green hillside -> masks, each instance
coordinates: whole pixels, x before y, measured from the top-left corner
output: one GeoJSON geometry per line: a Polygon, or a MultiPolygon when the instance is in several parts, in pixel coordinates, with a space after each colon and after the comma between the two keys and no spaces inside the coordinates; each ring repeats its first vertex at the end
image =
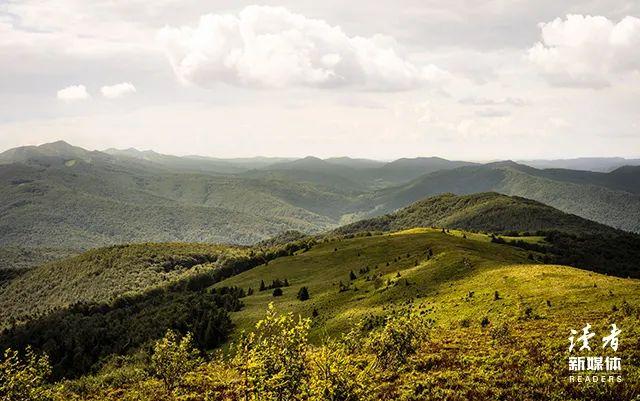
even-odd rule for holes
{"type": "MultiPolygon", "coordinates": [[[[467,194],[492,191],[532,199],[554,207],[562,211],[617,228],[636,232],[640,231],[640,196],[630,192],[613,189],[621,179],[613,178],[607,186],[598,185],[598,181],[591,180],[584,173],[580,183],[576,183],[577,179],[561,174],[538,170],[511,162],[502,162],[476,166],[468,166],[450,170],[439,171],[425,175],[403,186],[384,189],[375,193],[367,202],[372,214],[382,214],[390,212],[426,197],[444,193],[467,194]]],[[[611,172],[611,178],[620,173],[611,172]]],[[[627,175],[624,182],[631,182],[627,175]]],[[[631,184],[624,184],[632,190],[631,184]]]]}
{"type": "MultiPolygon", "coordinates": [[[[241,385],[241,359],[213,358],[200,362],[179,380],[170,397],[150,362],[151,344],[169,327],[181,333],[193,332],[195,344],[205,350],[219,346],[229,333],[232,341],[239,341],[242,331],[255,331],[270,302],[278,312],[311,319],[308,345],[303,336],[305,389],[323,360],[339,351],[340,371],[345,369],[344,385],[364,386],[363,400],[482,399],[611,399],[630,400],[640,381],[636,344],[640,341],[640,281],[603,275],[562,265],[543,264],[544,254],[492,241],[492,236],[468,231],[417,228],[392,233],[325,238],[322,242],[280,246],[280,251],[187,244],[143,244],[99,249],[59,262],[48,263],[12,281],[14,297],[3,293],[0,310],[45,312],[38,303],[59,308],[38,317],[28,315],[26,323],[0,334],[0,346],[21,349],[30,343],[51,356],[55,377],[74,378],[50,389],[60,399],[106,400],[127,399],[196,399],[204,393],[215,399],[233,399],[258,389],[241,385]],[[597,333],[605,333],[612,321],[624,330],[620,348],[615,355],[624,358],[624,382],[598,386],[580,386],[567,383],[567,337],[570,329],[579,329],[589,322],[597,333]],[[422,330],[400,362],[386,362],[386,330],[422,330]],[[339,339],[345,333],[351,333],[342,343],[327,342],[328,338],[339,339]],[[304,286],[310,299],[298,299],[304,286]],[[366,370],[366,380],[353,373],[366,370]],[[274,285],[283,293],[274,297],[274,285]],[[394,363],[392,371],[384,363],[394,363]]],[[[292,350],[287,342],[297,326],[284,331],[259,325],[273,336],[273,358],[285,358],[292,350]]],[[[518,237],[534,244],[545,240],[539,237],[518,237]]],[[[236,348],[227,346],[230,358],[236,348]]]]}
{"type": "Polygon", "coordinates": [[[51,261],[68,257],[76,253],[71,250],[58,249],[54,248],[33,248],[17,246],[11,246],[9,247],[0,247],[0,271],[17,270],[25,270],[51,261]]]}
{"type": "Polygon", "coordinates": [[[239,258],[248,257],[250,251],[245,248],[205,244],[165,243],[161,244],[145,243],[139,244],[123,245],[94,249],[76,256],[44,264],[21,275],[7,284],[0,293],[0,327],[5,327],[9,321],[22,321],[41,315],[58,308],[64,308],[79,303],[97,303],[110,302],[125,294],[136,294],[177,281],[211,271],[239,258]]]}
{"type": "Polygon", "coordinates": [[[551,320],[556,316],[570,319],[572,310],[580,310],[587,302],[598,302],[594,311],[602,315],[624,299],[636,302],[640,301],[640,281],[608,277],[564,266],[544,265],[532,261],[527,250],[491,243],[489,235],[467,233],[464,239],[460,230],[442,234],[441,230],[424,228],[407,230],[394,233],[328,241],[298,255],[280,258],[267,265],[260,266],[223,281],[219,285],[258,289],[262,280],[268,284],[277,279],[287,279],[291,286],[283,288],[283,297],[273,297],[271,290],[259,291],[243,299],[245,307],[231,316],[240,329],[249,329],[263,314],[267,303],[274,302],[277,308],[310,317],[315,308],[319,314],[315,328],[316,338],[324,333],[337,334],[368,315],[381,315],[386,311],[412,302],[414,307],[422,305],[435,307],[434,318],[444,325],[466,319],[476,320],[487,315],[490,321],[516,319],[527,307],[551,320]],[[295,298],[302,285],[308,288],[311,298],[303,302],[295,298]],[[499,292],[500,302],[494,302],[495,291],[499,292]],[[350,280],[350,272],[355,273],[356,279],[350,280]],[[547,299],[553,307],[546,306],[547,299]]]}
{"type": "Polygon", "coordinates": [[[148,241],[230,242],[243,244],[256,242],[290,229],[308,232],[316,232],[336,225],[341,216],[350,207],[352,200],[344,195],[320,189],[311,185],[285,181],[169,171],[163,166],[128,160],[123,161],[101,152],[81,152],[72,147],[56,144],[57,154],[42,156],[42,147],[21,151],[31,157],[22,162],[0,165],[0,209],[3,217],[0,221],[0,245],[18,245],[80,249],[117,243],[148,241]],[[62,156],[58,153],[65,149],[69,152],[62,156]]]}
{"type": "Polygon", "coordinates": [[[598,233],[604,234],[615,232],[612,228],[558,210],[538,202],[523,198],[490,192],[459,196],[452,194],[445,194],[432,197],[416,202],[391,214],[356,222],[336,229],[335,233],[346,234],[367,231],[396,231],[416,227],[428,227],[432,226],[470,230],[496,232],[516,231],[521,232],[551,231],[556,230],[575,234],[598,233]]]}

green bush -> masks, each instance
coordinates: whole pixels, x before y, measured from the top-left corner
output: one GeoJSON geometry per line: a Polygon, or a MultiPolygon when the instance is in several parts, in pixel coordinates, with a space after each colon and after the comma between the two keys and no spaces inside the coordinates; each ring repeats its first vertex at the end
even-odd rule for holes
{"type": "Polygon", "coordinates": [[[189,333],[180,339],[174,331],[168,330],[163,338],[155,343],[151,359],[152,369],[155,376],[161,379],[167,391],[173,390],[180,381],[184,374],[192,370],[202,362],[198,350],[194,347],[192,337],[189,333]]]}
{"type": "Polygon", "coordinates": [[[0,399],[4,401],[42,401],[50,399],[45,388],[43,386],[47,379],[51,373],[51,368],[48,357],[44,354],[38,354],[29,347],[26,350],[24,357],[20,357],[19,353],[11,349],[5,350],[3,358],[0,361],[0,399]]]}

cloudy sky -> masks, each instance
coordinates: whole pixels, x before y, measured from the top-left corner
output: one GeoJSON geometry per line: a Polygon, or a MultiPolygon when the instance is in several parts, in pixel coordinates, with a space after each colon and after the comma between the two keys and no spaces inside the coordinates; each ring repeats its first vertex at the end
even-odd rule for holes
{"type": "Polygon", "coordinates": [[[295,156],[314,155],[322,157],[342,155],[383,159],[436,155],[449,158],[478,160],[594,156],[640,157],[640,3],[636,0],[447,0],[264,1],[106,0],[0,0],[0,150],[17,146],[62,140],[91,149],[135,147],[173,154],[197,154],[224,157],[263,155],[295,156]]]}

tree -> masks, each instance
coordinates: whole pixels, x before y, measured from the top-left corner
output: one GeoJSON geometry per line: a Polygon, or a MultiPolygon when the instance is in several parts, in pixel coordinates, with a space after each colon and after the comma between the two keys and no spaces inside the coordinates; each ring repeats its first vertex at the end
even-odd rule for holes
{"type": "Polygon", "coordinates": [[[308,300],[310,297],[308,290],[306,286],[302,286],[298,292],[297,297],[298,300],[303,301],[308,300]]]}
{"type": "Polygon", "coordinates": [[[193,345],[192,337],[190,333],[181,338],[172,330],[168,330],[163,338],[155,343],[151,359],[152,367],[155,376],[161,379],[167,391],[172,391],[181,380],[184,374],[196,368],[202,361],[197,350],[193,345]]]}
{"type": "Polygon", "coordinates": [[[38,354],[31,349],[31,347],[27,347],[24,358],[21,358],[18,352],[11,349],[6,349],[3,357],[0,361],[0,398],[4,401],[19,401],[28,400],[33,401],[48,400],[47,391],[44,387],[45,382],[51,373],[51,368],[47,354],[38,354]]]}
{"type": "Polygon", "coordinates": [[[259,291],[263,291],[266,290],[266,286],[264,282],[264,280],[261,280],[259,288],[259,291]]]}
{"type": "Polygon", "coordinates": [[[355,280],[357,278],[354,272],[352,271],[351,270],[349,276],[350,280],[355,280]]]}
{"type": "Polygon", "coordinates": [[[283,295],[283,293],[282,289],[278,287],[274,289],[272,294],[274,298],[275,297],[278,297],[283,295]]]}

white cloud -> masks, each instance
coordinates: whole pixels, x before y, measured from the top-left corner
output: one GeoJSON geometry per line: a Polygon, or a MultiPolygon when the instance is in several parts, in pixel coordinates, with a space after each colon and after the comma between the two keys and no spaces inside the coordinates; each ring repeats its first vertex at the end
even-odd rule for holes
{"type": "Polygon", "coordinates": [[[107,98],[112,99],[118,98],[136,92],[136,89],[134,85],[128,82],[124,82],[122,83],[116,84],[108,86],[102,86],[101,91],[102,95],[107,98]]]}
{"type": "Polygon", "coordinates": [[[640,19],[629,15],[616,23],[602,16],[567,15],[565,20],[558,18],[551,22],[539,24],[543,39],[528,50],[528,57],[541,71],[551,84],[561,86],[581,86],[598,88],[610,85],[612,79],[640,69],[640,19]]]}
{"type": "Polygon", "coordinates": [[[72,101],[88,99],[90,96],[86,89],[85,85],[72,85],[57,91],[57,98],[64,101],[72,101]]]}
{"type": "Polygon", "coordinates": [[[459,103],[464,105],[479,106],[492,106],[499,105],[520,106],[524,106],[528,104],[527,100],[521,98],[509,97],[496,99],[480,97],[468,97],[460,100],[459,103]]]}
{"type": "Polygon", "coordinates": [[[204,14],[196,27],[166,27],[160,31],[158,36],[179,79],[184,82],[206,87],[215,82],[225,82],[233,85],[278,88],[293,86],[322,87],[352,86],[373,90],[406,90],[437,82],[445,78],[448,74],[434,65],[417,66],[400,55],[393,38],[381,35],[369,37],[349,36],[338,26],[332,26],[323,20],[308,18],[302,15],[293,13],[282,7],[248,6],[237,15],[225,14],[204,14]]]}

